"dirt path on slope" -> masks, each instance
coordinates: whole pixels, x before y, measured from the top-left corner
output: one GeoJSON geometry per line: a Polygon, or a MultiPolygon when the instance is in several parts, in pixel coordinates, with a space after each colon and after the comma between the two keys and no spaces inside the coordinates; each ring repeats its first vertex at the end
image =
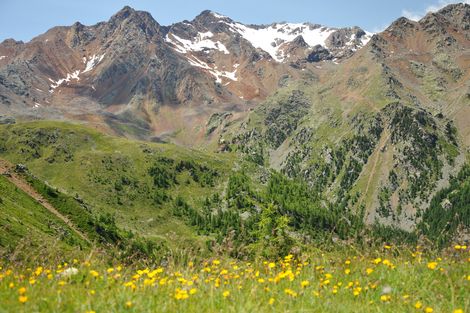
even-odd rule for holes
{"type": "Polygon", "coordinates": [[[14,172],[14,166],[6,160],[0,159],[0,174],[2,174],[12,183],[17,187],[34,199],[41,205],[54,215],[65,223],[69,227],[79,236],[85,241],[91,244],[90,240],[80,231],[74,225],[67,217],[63,215],[52,205],[40,194],[26,181],[14,172]]]}
{"type": "Polygon", "coordinates": [[[367,196],[372,180],[374,177],[377,170],[377,166],[381,155],[381,151],[383,150],[389,139],[391,135],[388,131],[389,130],[385,130],[386,133],[382,137],[378,145],[378,149],[376,149],[376,154],[372,168],[370,173],[368,179],[366,187],[361,203],[364,201],[364,197],[368,197],[367,196]]]}

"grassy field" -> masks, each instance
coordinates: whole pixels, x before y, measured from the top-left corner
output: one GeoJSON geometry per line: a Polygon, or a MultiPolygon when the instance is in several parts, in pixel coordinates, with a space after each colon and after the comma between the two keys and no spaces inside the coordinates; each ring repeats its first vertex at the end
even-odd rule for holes
{"type": "Polygon", "coordinates": [[[93,256],[84,260],[66,260],[55,264],[38,262],[35,267],[12,266],[4,264],[0,271],[0,312],[7,312],[220,312],[429,312],[467,312],[470,308],[470,250],[464,246],[457,246],[439,256],[423,253],[419,247],[412,252],[385,245],[383,249],[363,255],[351,251],[335,252],[312,251],[307,256],[296,258],[291,255],[276,261],[258,261],[254,263],[215,258],[204,261],[196,261],[181,265],[166,264],[149,267],[140,266],[106,265],[93,256]]]}

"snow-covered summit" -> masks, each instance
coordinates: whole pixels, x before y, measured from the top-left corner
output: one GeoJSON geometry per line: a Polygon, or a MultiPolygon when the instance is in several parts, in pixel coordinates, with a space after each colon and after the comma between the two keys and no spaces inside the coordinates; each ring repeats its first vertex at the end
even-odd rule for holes
{"type": "Polygon", "coordinates": [[[217,50],[226,54],[230,54],[230,46],[227,50],[227,44],[220,40],[214,40],[213,37],[221,36],[231,38],[235,35],[241,37],[247,41],[255,48],[265,51],[277,62],[287,62],[290,56],[285,52],[286,46],[294,43],[300,36],[307,45],[306,49],[312,49],[319,45],[331,52],[335,59],[341,54],[340,58],[351,54],[366,45],[373,35],[357,27],[351,28],[333,28],[311,23],[274,23],[270,25],[247,25],[234,21],[228,17],[209,10],[203,12],[191,22],[184,22],[184,27],[172,26],[166,37],[166,41],[172,44],[175,50],[186,55],[189,51],[202,51],[217,50]],[[181,30],[188,26],[193,29],[188,32],[181,30]],[[348,50],[347,54],[338,50],[348,50]],[[199,30],[194,33],[194,29],[199,30]]]}

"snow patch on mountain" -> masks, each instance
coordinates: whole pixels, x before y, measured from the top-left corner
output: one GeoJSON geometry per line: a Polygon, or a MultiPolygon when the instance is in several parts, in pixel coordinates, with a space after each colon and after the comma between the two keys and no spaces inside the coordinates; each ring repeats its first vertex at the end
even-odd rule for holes
{"type": "MultiPolygon", "coordinates": [[[[351,34],[350,40],[344,45],[349,48],[354,52],[358,50],[356,45],[358,37],[357,39],[357,37],[355,33],[351,34]]],[[[373,35],[374,34],[366,31],[365,32],[366,34],[359,38],[360,42],[361,42],[360,47],[362,47],[366,45],[369,42],[373,35]]]]}
{"type": "Polygon", "coordinates": [[[230,54],[227,48],[219,41],[214,41],[210,39],[215,35],[209,31],[207,32],[201,32],[192,40],[183,39],[172,33],[166,35],[165,41],[172,44],[178,52],[185,54],[189,52],[211,50],[217,50],[222,52],[225,54],[230,54]]]}
{"type": "Polygon", "coordinates": [[[67,76],[64,78],[55,81],[50,78],[48,79],[53,83],[50,85],[50,89],[49,91],[50,93],[54,93],[54,90],[65,82],[68,83],[73,79],[77,80],[78,81],[80,80],[79,76],[80,72],[81,71],[77,70],[72,73],[67,73],[67,76]]]}
{"type": "Polygon", "coordinates": [[[95,66],[101,62],[105,55],[106,54],[100,55],[95,55],[95,54],[88,60],[88,62],[86,58],[83,58],[85,64],[86,61],[86,67],[83,73],[85,73],[92,70],[95,66]]]}
{"type": "MultiPolygon", "coordinates": [[[[220,77],[224,77],[229,79],[233,81],[237,81],[239,79],[236,76],[237,69],[236,69],[231,72],[223,71],[221,72],[217,71],[217,73],[219,76],[220,77]]],[[[220,81],[221,83],[221,80],[220,81]]]]}
{"type": "Polygon", "coordinates": [[[284,61],[285,57],[280,49],[281,45],[292,41],[299,36],[302,36],[306,43],[311,47],[318,45],[325,46],[326,39],[337,30],[330,28],[317,26],[306,23],[290,23],[274,24],[263,27],[250,27],[239,23],[233,22],[229,23],[225,21],[220,21],[221,23],[225,23],[234,31],[240,34],[245,39],[251,43],[254,47],[259,48],[270,54],[276,61],[280,62],[284,61]]]}
{"type": "Polygon", "coordinates": [[[49,77],[49,81],[53,83],[50,86],[49,91],[51,94],[55,92],[53,91],[58,87],[64,83],[68,83],[73,79],[77,80],[78,81],[80,80],[80,76],[81,72],[82,74],[90,71],[103,60],[105,54],[101,55],[94,55],[89,58],[89,59],[85,57],[82,58],[84,64],[85,62],[86,64],[85,68],[83,71],[77,70],[71,73],[67,73],[67,77],[55,81],[49,77]]]}
{"type": "Polygon", "coordinates": [[[374,33],[366,31],[365,30],[366,35],[361,38],[362,47],[363,46],[364,46],[370,41],[374,34],[374,33]]]}
{"type": "Polygon", "coordinates": [[[228,18],[228,17],[215,12],[211,11],[211,13],[215,18],[222,19],[228,18]]]}
{"type": "Polygon", "coordinates": [[[4,56],[0,56],[0,60],[5,59],[7,57],[3,55],[4,56]]]}
{"type": "Polygon", "coordinates": [[[208,71],[209,73],[215,77],[217,83],[221,84],[224,77],[233,81],[237,81],[238,79],[236,76],[236,74],[239,64],[235,64],[234,69],[232,72],[224,71],[219,71],[216,66],[215,68],[211,67],[206,63],[202,61],[196,57],[192,55],[188,55],[187,58],[188,62],[192,65],[196,67],[198,67],[208,71]]]}

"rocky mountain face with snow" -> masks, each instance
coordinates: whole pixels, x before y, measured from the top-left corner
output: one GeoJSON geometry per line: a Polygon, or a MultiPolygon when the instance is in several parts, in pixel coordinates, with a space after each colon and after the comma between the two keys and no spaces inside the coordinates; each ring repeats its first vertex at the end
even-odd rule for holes
{"type": "MultiPolygon", "coordinates": [[[[270,25],[244,25],[211,11],[204,11],[192,21],[185,21],[169,26],[161,26],[147,13],[125,7],[108,21],[89,26],[76,23],[69,27],[56,27],[26,43],[8,40],[0,44],[0,113],[43,118],[60,118],[84,120],[108,131],[144,138],[159,137],[164,139],[181,130],[182,126],[191,134],[196,134],[199,142],[207,131],[200,126],[216,112],[229,111],[236,116],[243,115],[278,88],[284,86],[290,81],[309,76],[314,78],[321,62],[328,62],[327,66],[342,62],[367,43],[372,35],[358,28],[335,29],[311,24],[278,23],[270,25]],[[172,122],[168,123],[168,116],[172,116],[172,122]]],[[[196,138],[181,137],[182,143],[191,143],[196,138]]]]}

